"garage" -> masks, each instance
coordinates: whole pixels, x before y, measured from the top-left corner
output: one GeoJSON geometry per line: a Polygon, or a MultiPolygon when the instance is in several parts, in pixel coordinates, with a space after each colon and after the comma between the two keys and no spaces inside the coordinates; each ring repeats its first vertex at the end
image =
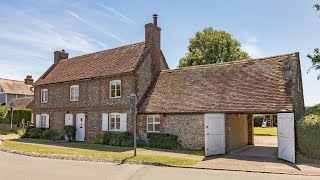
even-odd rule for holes
{"type": "Polygon", "coordinates": [[[254,145],[253,126],[253,114],[205,114],[205,152],[206,156],[216,155],[221,154],[229,153],[230,152],[235,154],[233,155],[246,156],[256,156],[260,154],[273,154],[272,150],[277,149],[277,157],[290,162],[295,163],[295,150],[294,113],[277,113],[278,125],[278,147],[276,148],[260,146],[251,146],[252,148],[245,147],[249,145],[254,145]]]}

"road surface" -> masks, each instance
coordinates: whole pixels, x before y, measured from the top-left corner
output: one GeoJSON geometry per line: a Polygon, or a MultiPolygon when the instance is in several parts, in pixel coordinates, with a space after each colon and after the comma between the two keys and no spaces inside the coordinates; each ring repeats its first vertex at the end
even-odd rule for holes
{"type": "Polygon", "coordinates": [[[51,159],[30,157],[7,153],[0,151],[0,180],[65,180],[107,180],[117,179],[140,180],[147,180],[151,179],[156,180],[169,180],[177,179],[181,180],[194,179],[200,180],[202,179],[206,180],[219,179],[231,179],[240,180],[257,179],[262,180],[281,179],[285,180],[304,179],[308,180],[315,179],[320,179],[320,177],[302,176],[281,175],[254,173],[223,171],[192,169],[177,168],[161,167],[141,165],[119,164],[109,163],[87,162],[64,160],[57,160],[51,159]]]}

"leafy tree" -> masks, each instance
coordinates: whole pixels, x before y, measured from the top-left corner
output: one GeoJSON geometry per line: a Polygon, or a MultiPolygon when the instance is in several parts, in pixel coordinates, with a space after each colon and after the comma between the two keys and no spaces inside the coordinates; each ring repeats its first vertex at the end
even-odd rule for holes
{"type": "MultiPolygon", "coordinates": [[[[310,58],[312,62],[312,67],[310,68],[313,68],[317,70],[320,70],[320,49],[318,48],[316,48],[313,53],[315,54],[311,55],[309,53],[308,58],[310,58]]],[[[319,81],[320,78],[320,73],[317,78],[318,78],[319,81]]]]}
{"type": "MultiPolygon", "coordinates": [[[[315,54],[311,55],[309,54],[306,56],[311,59],[312,63],[312,67],[310,68],[313,68],[317,70],[319,70],[320,68],[320,50],[319,48],[315,48],[313,53],[315,54]]],[[[316,4],[313,7],[317,10],[315,11],[320,11],[320,4],[316,4]]],[[[320,77],[320,73],[317,78],[319,81],[320,77]]]]}
{"type": "Polygon", "coordinates": [[[232,35],[224,31],[218,31],[210,27],[205,29],[201,32],[197,32],[194,37],[190,39],[188,48],[188,52],[185,57],[181,58],[179,63],[179,67],[183,67],[197,65],[218,63],[246,59],[250,59],[250,56],[245,52],[240,49],[241,45],[237,40],[232,37],[232,35]]]}

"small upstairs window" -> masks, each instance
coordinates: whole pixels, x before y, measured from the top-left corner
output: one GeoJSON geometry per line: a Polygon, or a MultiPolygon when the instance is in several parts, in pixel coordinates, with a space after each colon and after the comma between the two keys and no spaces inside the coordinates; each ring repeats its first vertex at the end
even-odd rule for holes
{"type": "Polygon", "coordinates": [[[78,85],[74,85],[70,87],[70,101],[78,101],[79,99],[79,86],[78,85]]]}
{"type": "Polygon", "coordinates": [[[0,93],[4,93],[4,91],[0,86],[0,93]]]}
{"type": "Polygon", "coordinates": [[[110,82],[110,98],[121,98],[121,80],[114,80],[110,82]]]}
{"type": "Polygon", "coordinates": [[[48,89],[42,89],[41,92],[41,103],[47,103],[48,101],[48,89]]]}

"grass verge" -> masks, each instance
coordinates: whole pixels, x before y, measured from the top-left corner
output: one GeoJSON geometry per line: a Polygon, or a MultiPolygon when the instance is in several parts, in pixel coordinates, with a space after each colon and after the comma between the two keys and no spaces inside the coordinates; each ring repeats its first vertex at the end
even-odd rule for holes
{"type": "Polygon", "coordinates": [[[4,130],[0,130],[0,135],[7,135],[12,134],[16,134],[16,131],[10,131],[4,130]]]}
{"type": "Polygon", "coordinates": [[[162,163],[170,165],[193,165],[199,161],[191,159],[183,158],[177,158],[162,156],[140,155],[133,157],[132,153],[120,152],[112,152],[97,150],[93,150],[73,148],[67,147],[47,146],[39,144],[28,144],[28,143],[6,140],[4,146],[7,149],[14,150],[31,153],[35,153],[51,155],[59,155],[80,156],[92,158],[97,158],[113,160],[135,160],[142,161],[155,162],[162,163]]]}
{"type": "Polygon", "coordinates": [[[254,134],[257,135],[264,135],[277,136],[277,127],[268,127],[264,128],[260,127],[254,127],[254,134]]]}
{"type": "MultiPolygon", "coordinates": [[[[95,144],[80,142],[57,142],[53,144],[55,145],[75,148],[94,149],[98,150],[113,151],[123,151],[132,150],[132,147],[124,147],[105,145],[99,144],[95,144]]],[[[140,151],[151,150],[155,151],[168,152],[178,153],[195,155],[200,156],[204,156],[204,150],[181,149],[162,149],[146,147],[138,147],[137,150],[140,151]]],[[[54,143],[52,141],[39,139],[38,139],[25,138],[21,140],[27,143],[46,144],[48,144],[49,145],[54,143]]]]}

